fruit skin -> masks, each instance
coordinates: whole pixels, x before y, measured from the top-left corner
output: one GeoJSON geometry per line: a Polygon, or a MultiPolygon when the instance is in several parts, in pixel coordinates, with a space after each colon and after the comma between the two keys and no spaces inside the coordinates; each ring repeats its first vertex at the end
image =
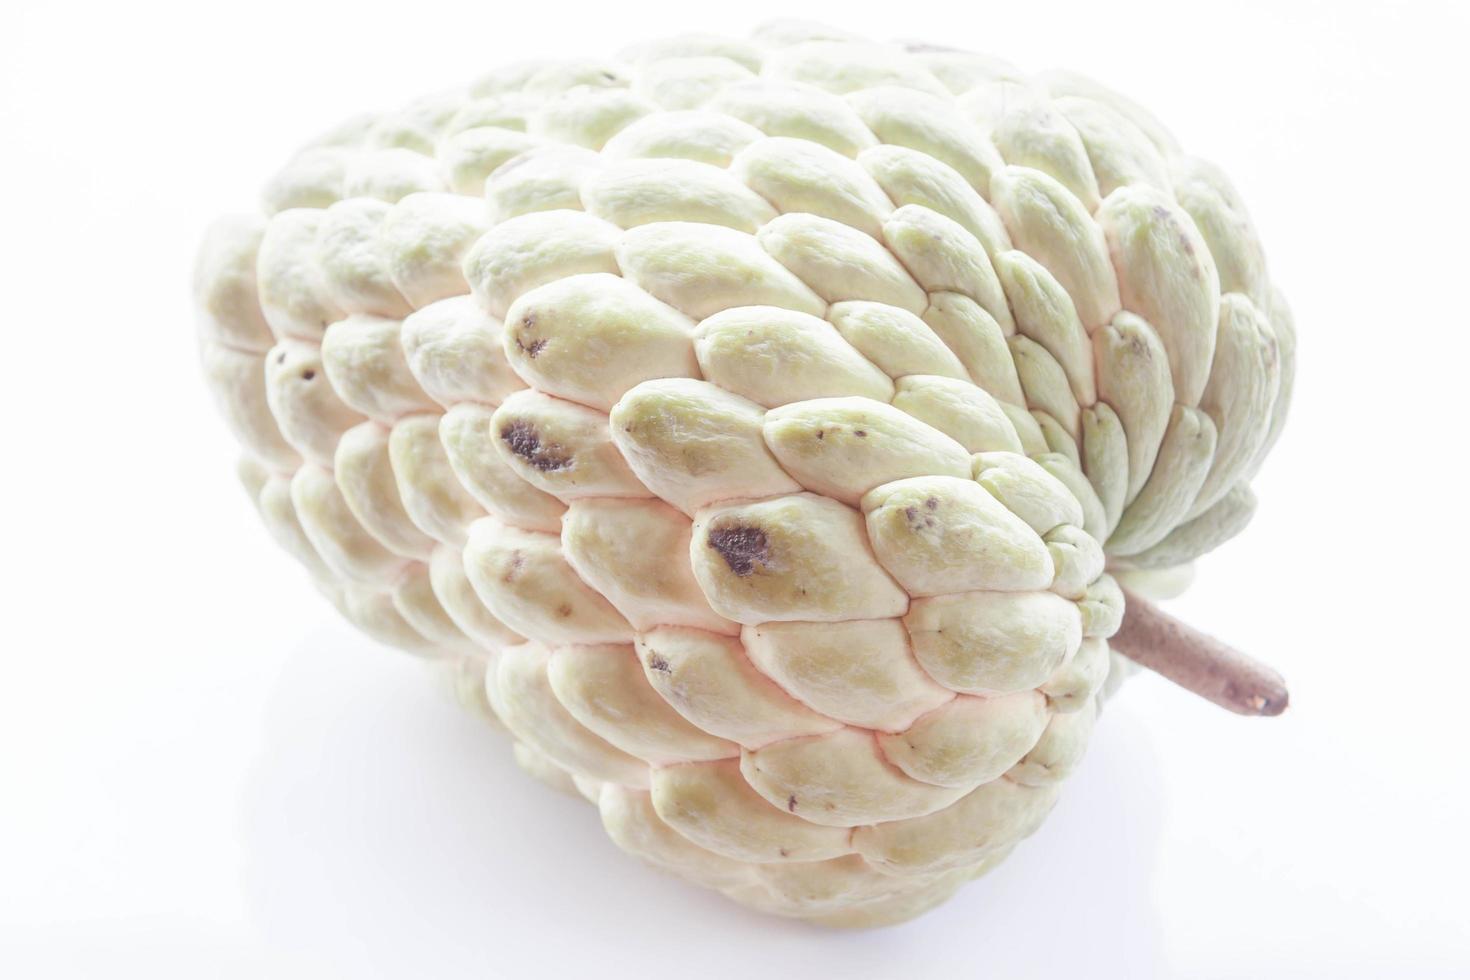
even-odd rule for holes
{"type": "Polygon", "coordinates": [[[1106,647],[1123,611],[1115,574],[1138,589],[1181,587],[1190,561],[1243,529],[1255,504],[1247,483],[1282,430],[1296,357],[1293,326],[1240,199],[1215,167],[1181,154],[1167,131],[1133,103],[1073,75],[1023,76],[1005,63],[957,51],[876,45],[827,28],[783,22],[742,40],[693,35],[645,44],[616,58],[508,66],[463,89],[350,123],[305,148],[267,185],[260,213],[216,222],[201,249],[195,280],[205,373],[245,454],[240,473],[269,530],[348,618],[373,637],[444,663],[456,694],[512,733],[517,761],[540,780],[593,801],[619,847],[753,907],[844,927],[886,924],[917,915],[999,861],[1040,824],[1085,748],[1101,699],[1125,673],[1106,647]]]}

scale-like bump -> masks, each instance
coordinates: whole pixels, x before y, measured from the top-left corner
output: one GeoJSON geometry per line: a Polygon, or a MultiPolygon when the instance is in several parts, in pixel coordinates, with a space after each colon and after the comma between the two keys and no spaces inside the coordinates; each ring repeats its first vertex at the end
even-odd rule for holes
{"type": "Polygon", "coordinates": [[[739,623],[756,624],[769,621],[808,620],[830,622],[860,618],[884,618],[903,614],[908,605],[907,596],[879,566],[869,552],[859,513],[823,496],[800,494],[758,502],[710,508],[696,514],[691,551],[696,577],[716,612],[739,623]]]}

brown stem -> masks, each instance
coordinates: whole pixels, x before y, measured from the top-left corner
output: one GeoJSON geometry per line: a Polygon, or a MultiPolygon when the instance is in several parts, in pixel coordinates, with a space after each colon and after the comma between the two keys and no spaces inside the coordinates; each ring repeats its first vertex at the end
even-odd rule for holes
{"type": "Polygon", "coordinates": [[[1257,716],[1278,716],[1288,706],[1288,693],[1282,676],[1268,666],[1170,616],[1152,602],[1125,589],[1126,603],[1121,629],[1108,643],[1116,651],[1184,688],[1238,714],[1257,716]]]}

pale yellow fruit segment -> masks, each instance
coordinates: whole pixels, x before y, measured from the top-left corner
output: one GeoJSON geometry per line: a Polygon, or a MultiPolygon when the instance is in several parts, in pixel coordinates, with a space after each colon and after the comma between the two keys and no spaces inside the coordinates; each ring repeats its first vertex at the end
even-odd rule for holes
{"type": "Polygon", "coordinates": [[[385,582],[394,577],[405,561],[385,548],[365,530],[352,513],[330,472],[316,466],[302,466],[291,480],[291,496],[294,512],[306,537],[328,567],[337,575],[354,582],[385,582]]]}
{"type": "Polygon", "coordinates": [[[934,375],[965,380],[969,389],[968,375],[954,354],[918,316],[906,310],[885,304],[862,301],[848,301],[834,304],[828,311],[828,319],[848,343],[890,377],[900,379],[913,375],[934,375]]]}
{"type": "Polygon", "coordinates": [[[898,409],[949,436],[971,453],[992,451],[1023,452],[1022,443],[1015,426],[1001,404],[984,390],[967,382],[940,376],[911,375],[898,380],[892,403],[898,409]]]}
{"type": "Polygon", "coordinates": [[[570,210],[542,210],[501,222],[476,241],[464,258],[465,275],[474,294],[491,314],[504,318],[512,303],[531,289],[569,276],[588,273],[618,273],[614,250],[620,238],[617,227],[593,216],[570,210]]]}
{"type": "Polygon", "coordinates": [[[652,803],[662,819],[696,844],[732,859],[756,863],[824,860],[850,853],[849,833],[845,828],[820,826],[776,807],[754,791],[741,774],[738,759],[662,767],[652,773],[652,803]]]}
{"type": "Polygon", "coordinates": [[[811,398],[852,395],[887,401],[895,391],[892,380],[848,343],[832,325],[810,314],[768,306],[743,306],[724,311],[701,321],[695,333],[695,349],[701,370],[708,381],[768,408],[811,398]]]}
{"type": "Polygon", "coordinates": [[[653,493],[691,515],[702,507],[722,500],[776,496],[800,491],[801,486],[781,469],[762,439],[761,425],[764,414],[760,406],[709,382],[680,379],[646,381],[628,392],[612,409],[610,420],[613,441],[635,474],[653,493]]]}
{"type": "Polygon", "coordinates": [[[949,100],[934,94],[897,86],[882,86],[853,92],[847,99],[884,145],[909,148],[928,158],[950,166],[975,189],[989,189],[992,174],[1004,164],[994,147],[971,127],[949,100]]]}
{"type": "Polygon", "coordinates": [[[1045,534],[1062,524],[1081,525],[1084,519],[1082,506],[1064,484],[1033,460],[1015,453],[987,452],[973,456],[974,479],[1013,513],[1039,534],[1045,534]]]}
{"type": "Polygon", "coordinates": [[[860,151],[876,144],[877,140],[850,106],[841,98],[810,87],[765,79],[758,79],[729,86],[707,104],[706,108],[734,117],[753,126],[767,136],[800,138],[825,146],[846,156],[855,156],[860,151]]]}
{"type": "Polygon", "coordinates": [[[1055,786],[1029,787],[1003,778],[981,784],[953,805],[925,816],[857,828],[852,839],[857,851],[873,865],[892,874],[927,874],[968,866],[984,856],[1009,847],[1034,832],[1056,802],[1058,792],[1055,786]]]}
{"type": "Polygon", "coordinates": [[[465,571],[478,596],[495,617],[523,636],[540,638],[553,643],[627,643],[633,639],[632,627],[603,596],[586,585],[566,562],[555,535],[513,529],[489,517],[472,524],[464,551],[465,571]]]}
{"type": "Polygon", "coordinates": [[[779,213],[766,198],[719,166],[691,160],[665,159],[632,159],[609,166],[589,181],[582,190],[582,200],[588,212],[623,228],[664,221],[697,221],[726,226],[750,234],[779,213]]]}
{"type": "Polygon", "coordinates": [[[969,455],[956,441],[887,404],[863,398],[805,400],[767,412],[763,428],[764,439],[779,463],[808,490],[854,506],[871,488],[888,481],[929,474],[968,476],[970,467],[969,455]]]}
{"type": "Polygon", "coordinates": [[[267,353],[264,364],[266,402],[284,440],[302,456],[324,466],[331,466],[337,441],[343,432],[362,421],[363,417],[344,403],[327,379],[319,347],[297,340],[284,340],[267,353]]]}
{"type": "Polygon", "coordinates": [[[882,239],[926,292],[948,291],[964,294],[982,306],[1002,323],[1008,323],[1011,315],[992,261],[979,239],[959,223],[930,208],[914,204],[904,204],[883,223],[882,239]]]}
{"type": "Polygon", "coordinates": [[[637,635],[637,649],[649,681],[677,711],[704,730],[752,748],[794,737],[832,731],[841,727],[841,723],[823,716],[800,704],[754,667],[746,655],[739,638],[686,628],[662,627],[637,635]]]}
{"type": "Polygon", "coordinates": [[[574,500],[563,518],[561,532],[563,550],[570,565],[640,630],[662,625],[679,625],[733,634],[739,627],[714,613],[694,578],[690,562],[691,521],[661,500],[602,499],[574,500]]]}
{"type": "Polygon", "coordinates": [[[1052,586],[1055,560],[1034,530],[976,482],[943,474],[899,480],[881,485],[861,500],[869,536],[878,559],[911,596],[928,596],[967,591],[1032,591],[1052,586]]]}
{"type": "Polygon", "coordinates": [[[1096,700],[1089,700],[1077,711],[1053,714],[1044,733],[1032,749],[1008,774],[1008,778],[1027,786],[1044,786],[1058,784],[1075,770],[1084,753],[1096,719],[1096,700]]]}
{"type": "Polygon", "coordinates": [[[367,416],[389,424],[403,415],[418,411],[430,411],[438,407],[422,390],[408,366],[400,340],[400,321],[359,314],[355,314],[328,327],[320,347],[323,366],[334,390],[349,407],[367,416]]]}
{"type": "Polygon", "coordinates": [[[450,193],[419,193],[406,196],[394,205],[383,222],[381,238],[393,284],[415,309],[439,300],[468,293],[469,286],[462,270],[463,256],[486,229],[483,208],[478,201],[450,193]]]}
{"type": "Polygon", "coordinates": [[[293,480],[278,476],[271,476],[247,458],[245,464],[241,466],[242,476],[248,491],[252,491],[253,501],[268,532],[278,545],[302,563],[316,583],[330,582],[333,574],[306,534],[296,512],[292,494],[293,480]],[[243,476],[250,471],[255,471],[251,476],[243,476]]]}
{"type": "Polygon", "coordinates": [[[405,511],[417,527],[435,540],[457,547],[464,545],[470,524],[484,515],[484,510],[456,478],[439,436],[440,416],[424,414],[407,417],[395,424],[389,437],[389,455],[405,511]]]}
{"type": "Polygon", "coordinates": [[[405,510],[390,457],[389,430],[374,422],[365,422],[344,433],[337,446],[334,463],[336,482],[348,507],[370,534],[391,551],[404,557],[426,559],[432,551],[436,542],[416,526],[405,510]]]}
{"type": "Polygon", "coordinates": [[[464,632],[460,630],[438,599],[432,585],[429,568],[425,564],[416,562],[409,566],[395,584],[391,594],[394,607],[415,632],[424,638],[437,654],[449,658],[457,656],[477,656],[478,648],[464,632]]]}
{"type": "Polygon", "coordinates": [[[1043,696],[1035,691],[1021,691],[1008,695],[983,698],[962,695],[931,711],[899,734],[880,733],[877,741],[885,758],[914,779],[940,786],[974,787],[1000,777],[1031,751],[1046,728],[1050,717],[1043,696]]]}
{"type": "Polygon", "coordinates": [[[402,295],[392,280],[387,249],[382,236],[383,225],[393,205],[371,198],[353,198],[335,203],[326,209],[317,230],[316,241],[319,261],[326,289],[335,304],[347,313],[365,313],[401,318],[414,308],[402,295]]]}
{"type": "Polygon", "coordinates": [[[193,280],[193,294],[201,338],[242,350],[263,352],[273,344],[274,338],[261,310],[258,298],[257,257],[267,222],[259,216],[231,216],[218,219],[209,226],[197,256],[193,280]]]}
{"type": "Polygon", "coordinates": [[[842,154],[807,140],[776,137],[754,142],[737,154],[730,166],[732,176],[776,207],[768,221],[780,213],[799,212],[817,215],[845,224],[874,237],[881,233],[882,224],[894,206],[872,178],[855,162],[842,154]]]}
{"type": "Polygon", "coordinates": [[[1084,626],[1076,605],[1050,592],[971,592],[916,599],[904,620],[918,661],[935,680],[952,690],[983,695],[1004,694],[1037,687],[1081,645],[1084,626]]]}
{"type": "Polygon", "coordinates": [[[819,825],[849,827],[925,815],[943,809],[963,795],[965,791],[921,783],[898,772],[883,759],[872,732],[845,727],[831,734],[784,741],[743,755],[741,770],[752,787],[772,804],[819,825]]]}
{"type": "Polygon", "coordinates": [[[604,147],[603,157],[613,159],[675,159],[695,161],[724,169],[743,147],[763,137],[761,131],[734,117],[705,109],[668,112],[645,117],[631,124],[612,137],[604,147]]]}
{"type": "Polygon", "coordinates": [[[856,299],[884,303],[920,313],[926,308],[926,295],[891,252],[866,234],[834,220],[804,213],[786,213],[765,225],[756,236],[761,246],[772,256],[827,302],[856,299]]]}
{"type": "Polygon", "coordinates": [[[624,275],[651,295],[699,320],[735,306],[768,305],[818,315],[825,313],[826,303],[809,287],[765,252],[755,238],[730,228],[693,222],[679,221],[645,224],[623,233],[616,248],[616,260],[624,275]]]}
{"type": "Polygon", "coordinates": [[[565,277],[527,292],[513,303],[506,316],[504,336],[505,357],[514,371],[538,390],[607,411],[627,391],[642,381],[665,377],[697,377],[699,370],[691,337],[693,321],[617,276],[596,273],[565,277]]]}
{"type": "Polygon", "coordinates": [[[449,462],[455,474],[464,487],[485,510],[509,524],[527,529],[557,532],[566,505],[556,498],[527,482],[504,458],[495,445],[499,440],[494,423],[494,411],[490,407],[470,402],[463,402],[454,406],[440,419],[439,434],[449,462]]]}
{"type": "Polygon", "coordinates": [[[494,650],[524,642],[523,638],[499,621],[478,598],[465,572],[463,558],[459,550],[444,546],[434,549],[429,565],[430,580],[436,596],[446,613],[465,634],[478,642],[482,648],[494,650]]]}
{"type": "Polygon", "coordinates": [[[517,737],[561,766],[610,783],[642,788],[648,786],[648,768],[643,761],[616,748],[587,729],[571,715],[556,697],[548,676],[549,653],[535,644],[524,644],[501,651],[487,675],[487,694],[495,713],[517,737]]]}
{"type": "Polygon", "coordinates": [[[1039,689],[1046,697],[1053,710],[1060,712],[1076,711],[1089,702],[1101,689],[1109,674],[1109,649],[1105,639],[1089,635],[1080,645],[1076,654],[1059,668],[1039,689]]]}
{"type": "Polygon", "coordinates": [[[530,390],[511,395],[493,414],[490,426],[495,448],[502,460],[531,485],[564,501],[587,497],[643,497],[650,496],[611,441],[607,415],[587,407],[530,390]]]}
{"type": "Polygon", "coordinates": [[[919,716],[954,697],[951,692],[934,683],[914,662],[905,630],[898,620],[853,621],[838,623],[774,622],[742,629],[743,646],[754,664],[801,702],[841,722],[877,730],[902,732],[919,716]]]}
{"type": "Polygon", "coordinates": [[[600,787],[594,799],[598,806],[605,830],[616,845],[656,866],[710,887],[729,888],[748,883],[753,873],[749,866],[700,847],[679,834],[659,817],[648,793],[610,783],[600,787]]]}
{"type": "Polygon", "coordinates": [[[201,350],[204,374],[216,404],[234,436],[253,457],[276,469],[291,473],[300,463],[301,457],[292,443],[285,438],[271,405],[271,395],[267,380],[267,357],[208,343],[201,350]]]}
{"type": "Polygon", "coordinates": [[[691,549],[695,576],[716,612],[739,623],[804,620],[828,622],[865,618],[889,618],[906,612],[909,598],[877,562],[869,551],[860,513],[825,497],[804,493],[762,501],[709,508],[696,514],[691,549]]]}
{"type": "Polygon", "coordinates": [[[1197,405],[1206,383],[1214,352],[1220,300],[1218,272],[1210,252],[1190,216],[1161,191],[1127,186],[1111,193],[1098,212],[1097,219],[1107,237],[1125,308],[1140,315],[1157,329],[1168,354],[1177,400],[1187,406],[1197,405]]]}
{"type": "Polygon", "coordinates": [[[578,645],[563,647],[553,652],[548,663],[548,677],[552,690],[568,711],[589,729],[617,747],[656,766],[674,763],[738,757],[739,746],[709,735],[686,721],[649,686],[632,645],[578,645]]]}
{"type": "Polygon", "coordinates": [[[1045,267],[1068,294],[1084,327],[1095,328],[1108,321],[1123,307],[1102,229],[1095,223],[1087,206],[1064,186],[1044,172],[1021,166],[1010,166],[997,173],[991,182],[991,199],[1006,225],[1015,248],[1045,267]]]}
{"type": "Polygon", "coordinates": [[[295,337],[311,340],[319,339],[329,324],[342,318],[344,312],[330,297],[325,273],[318,259],[318,235],[325,218],[325,212],[306,208],[296,208],[278,213],[268,224],[261,242],[256,267],[260,306],[265,319],[277,337],[295,337]]]}
{"type": "MultiPolygon", "coordinates": [[[[976,238],[990,257],[1012,246],[1003,222],[981,193],[952,168],[925,153],[896,146],[884,145],[865,151],[858,160],[872,175],[892,201],[899,207],[918,206],[952,220],[976,238]]],[[[1002,325],[1009,325],[1009,314],[1003,303],[989,310],[1002,325]]]]}

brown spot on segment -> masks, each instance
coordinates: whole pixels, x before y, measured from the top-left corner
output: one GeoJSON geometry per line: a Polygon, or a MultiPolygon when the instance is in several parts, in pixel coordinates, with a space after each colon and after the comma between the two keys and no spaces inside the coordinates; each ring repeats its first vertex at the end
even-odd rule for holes
{"type": "Polygon", "coordinates": [[[668,661],[658,654],[650,654],[648,661],[648,665],[649,669],[666,674],[671,674],[671,667],[668,661]]]}
{"type": "Polygon", "coordinates": [[[305,369],[301,375],[302,379],[306,381],[312,381],[317,373],[312,369],[305,369]]]}
{"type": "Polygon", "coordinates": [[[277,364],[281,364],[285,363],[287,357],[287,353],[284,349],[278,353],[276,360],[277,364]]]}
{"type": "Polygon", "coordinates": [[[866,438],[867,434],[865,430],[859,429],[854,431],[855,436],[859,438],[866,438]]]}
{"type": "Polygon", "coordinates": [[[784,858],[789,857],[789,850],[784,847],[780,847],[778,850],[779,855],[784,858]]]}
{"type": "Polygon", "coordinates": [[[748,525],[714,529],[708,533],[708,545],[719,552],[729,567],[737,576],[744,577],[752,574],[757,563],[768,564],[770,556],[767,536],[763,530],[748,525]]]}
{"type": "Polygon", "coordinates": [[[910,506],[905,508],[904,513],[907,520],[912,523],[912,522],[916,521],[918,514],[917,508],[910,506]]]}
{"type": "Polygon", "coordinates": [[[939,503],[938,499],[934,497],[928,497],[925,502],[925,507],[932,511],[937,510],[939,503]]]}
{"type": "Polygon", "coordinates": [[[562,446],[554,443],[543,444],[534,424],[524,418],[511,421],[501,429],[500,436],[514,454],[524,459],[533,467],[542,472],[554,472],[572,467],[572,458],[562,446]]]}
{"type": "Polygon", "coordinates": [[[509,583],[513,580],[517,573],[525,565],[525,559],[524,555],[521,551],[517,550],[511,553],[511,562],[502,576],[502,582],[509,583]]]}
{"type": "Polygon", "coordinates": [[[534,310],[529,310],[521,317],[520,328],[517,332],[516,339],[517,348],[533,360],[548,345],[548,340],[544,338],[535,338],[528,343],[524,338],[527,333],[533,331],[538,321],[537,315],[534,310]]]}
{"type": "Polygon", "coordinates": [[[816,433],[816,438],[819,440],[824,440],[824,430],[818,429],[816,433]]]}
{"type": "Polygon", "coordinates": [[[558,616],[562,618],[567,618],[571,616],[573,612],[572,607],[569,603],[563,603],[558,606],[556,611],[558,616]]]}
{"type": "Polygon", "coordinates": [[[794,794],[788,796],[787,805],[788,812],[795,812],[798,803],[794,794]]]}

